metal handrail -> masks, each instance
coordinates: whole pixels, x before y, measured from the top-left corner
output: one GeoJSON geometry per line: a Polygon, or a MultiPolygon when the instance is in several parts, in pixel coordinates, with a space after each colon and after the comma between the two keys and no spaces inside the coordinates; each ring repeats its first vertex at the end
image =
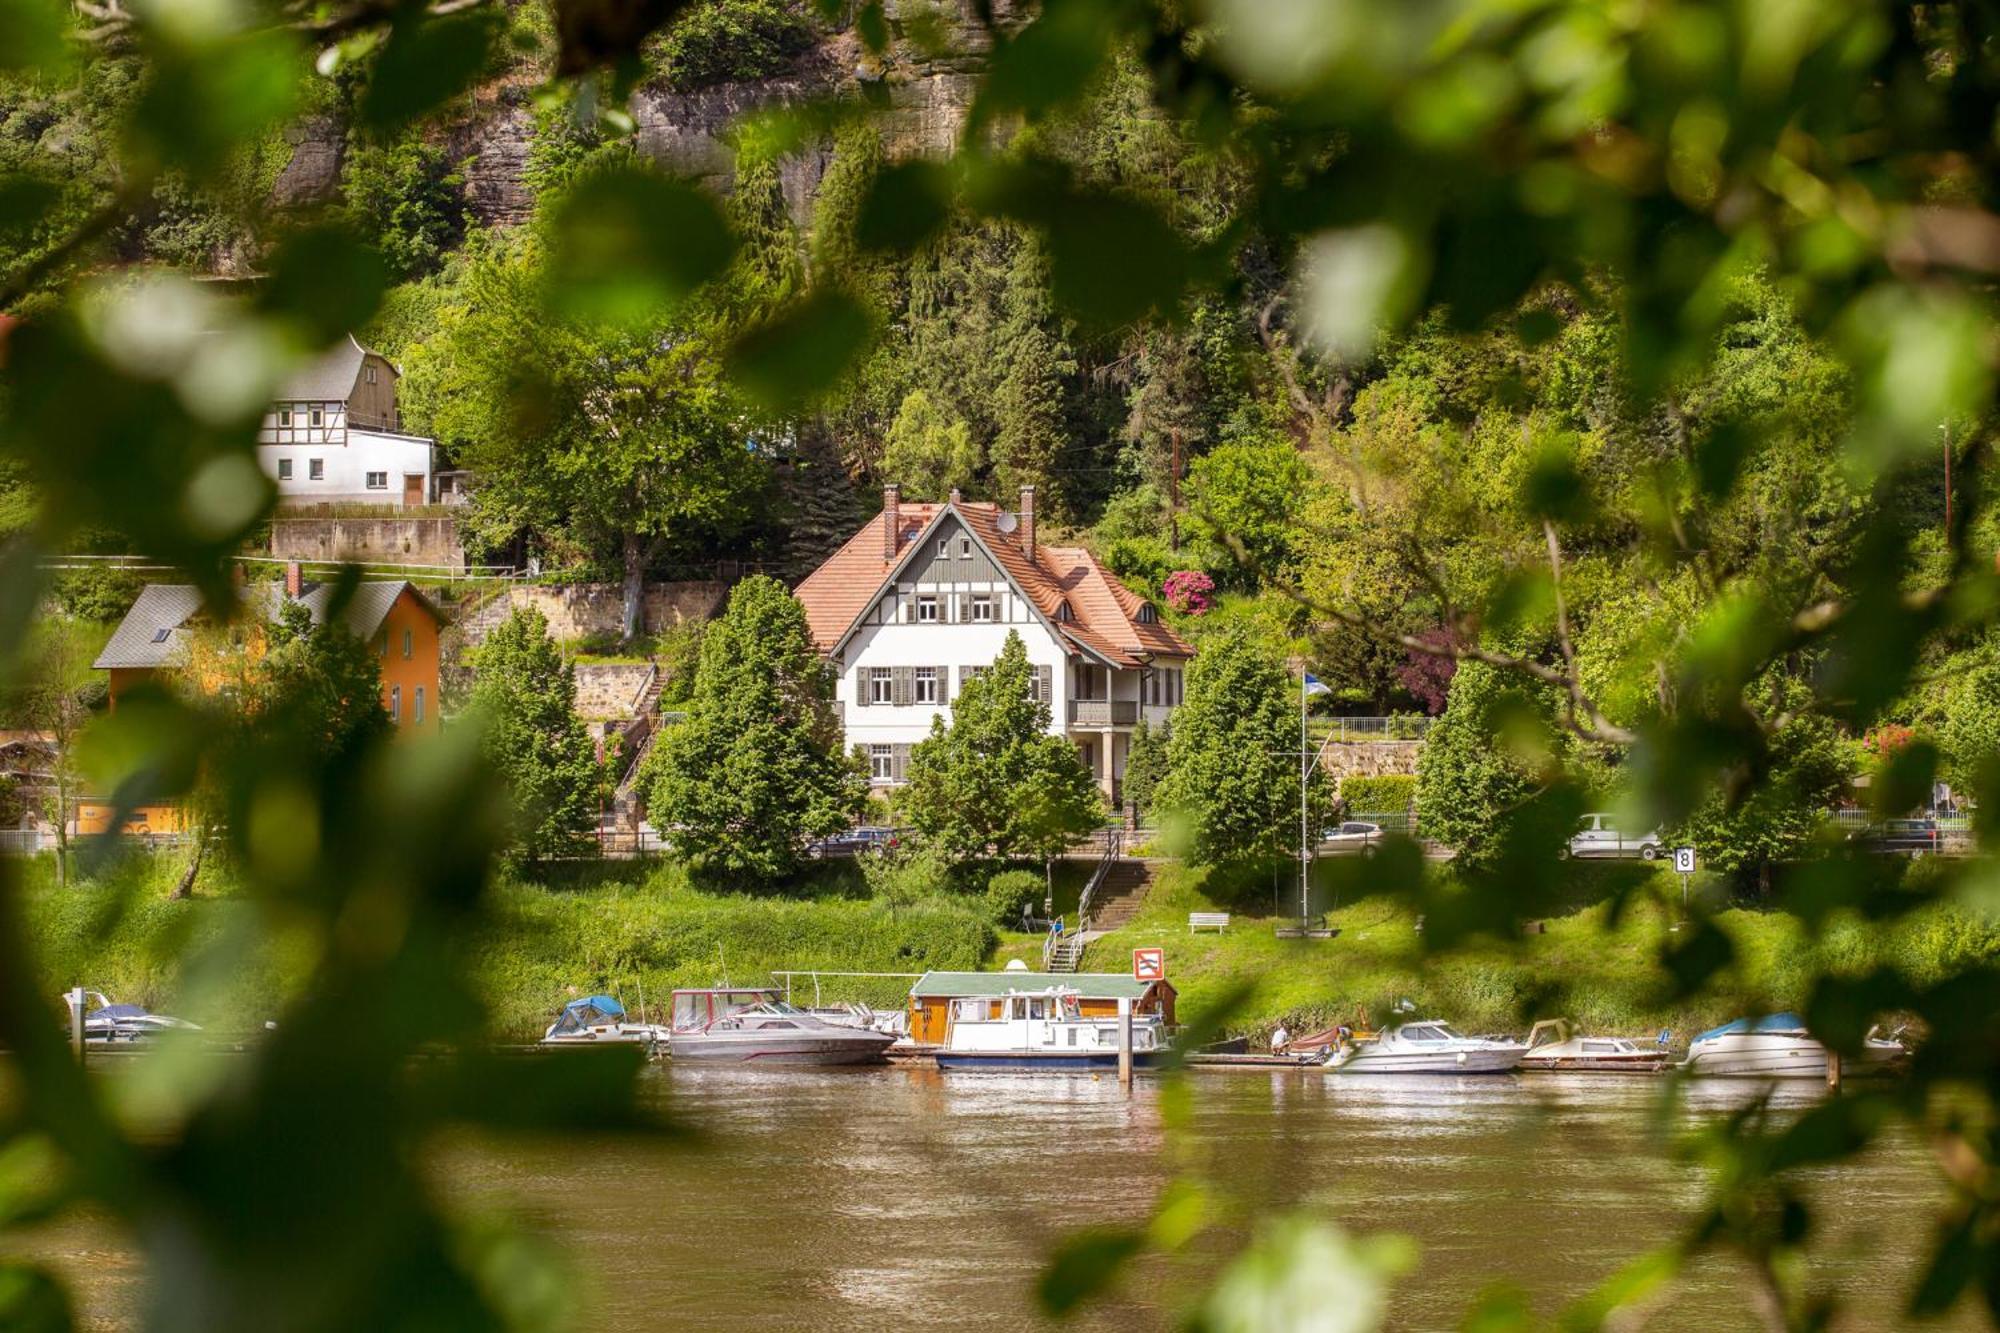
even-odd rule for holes
{"type": "Polygon", "coordinates": [[[1102,884],[1119,858],[1122,848],[1123,835],[1122,830],[1108,832],[1105,842],[1105,850],[1079,898],[1078,913],[1079,931],[1088,929],[1091,904],[1095,893],[1102,884]]]}

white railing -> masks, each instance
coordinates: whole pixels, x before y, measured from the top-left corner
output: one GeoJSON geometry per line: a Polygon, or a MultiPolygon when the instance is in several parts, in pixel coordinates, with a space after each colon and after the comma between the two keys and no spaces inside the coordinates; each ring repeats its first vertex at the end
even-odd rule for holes
{"type": "Polygon", "coordinates": [[[1420,740],[1427,735],[1435,719],[1417,714],[1355,717],[1332,717],[1313,720],[1313,729],[1323,742],[1350,743],[1420,740]]]}

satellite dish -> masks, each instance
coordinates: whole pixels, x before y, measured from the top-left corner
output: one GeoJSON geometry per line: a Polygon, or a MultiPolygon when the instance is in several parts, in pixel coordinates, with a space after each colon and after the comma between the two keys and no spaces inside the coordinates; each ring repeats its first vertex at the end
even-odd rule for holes
{"type": "Polygon", "coordinates": [[[1013,534],[1019,526],[1018,516],[1012,512],[1001,512],[996,519],[996,527],[1002,534],[1013,534]]]}
{"type": "Polygon", "coordinates": [[[1017,958],[1009,961],[1003,970],[1009,972],[1025,972],[1029,970],[1025,961],[1017,958]]]}

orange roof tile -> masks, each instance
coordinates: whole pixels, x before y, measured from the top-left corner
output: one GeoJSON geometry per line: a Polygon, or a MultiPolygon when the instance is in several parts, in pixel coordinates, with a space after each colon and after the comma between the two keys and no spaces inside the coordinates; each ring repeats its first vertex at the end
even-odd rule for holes
{"type": "Polygon", "coordinates": [[[955,505],[906,503],[899,506],[898,521],[904,532],[895,558],[884,558],[884,515],[875,516],[796,588],[820,651],[831,653],[872,603],[918,537],[949,509],[984,543],[1013,582],[1073,645],[1120,667],[1137,667],[1140,655],[1189,657],[1194,650],[1165,624],[1139,621],[1143,600],[1115,578],[1085,548],[1038,545],[1033,559],[1022,549],[1018,533],[1004,533],[999,529],[1000,507],[989,502],[960,502],[955,505]],[[1073,618],[1060,621],[1059,609],[1066,600],[1073,618]]]}

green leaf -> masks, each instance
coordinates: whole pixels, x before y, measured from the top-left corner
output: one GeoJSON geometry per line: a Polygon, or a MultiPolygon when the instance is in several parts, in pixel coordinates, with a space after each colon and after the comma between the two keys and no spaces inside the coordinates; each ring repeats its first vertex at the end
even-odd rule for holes
{"type": "Polygon", "coordinates": [[[569,78],[602,68],[618,68],[622,74],[634,74],[640,66],[641,46],[650,35],[688,7],[690,0],[554,0],[553,8],[558,42],[556,73],[569,78]]]}
{"type": "Polygon", "coordinates": [[[381,254],[342,228],[318,225],[294,232],[279,241],[266,263],[266,278],[256,294],[261,308],[301,326],[308,341],[325,346],[364,326],[373,315],[389,277],[381,254]]]}
{"type": "Polygon", "coordinates": [[[0,0],[0,71],[17,72],[35,71],[44,76],[60,73],[71,64],[71,52],[66,37],[73,11],[56,0],[0,0]]]}
{"type": "Polygon", "coordinates": [[[470,87],[490,65],[503,19],[493,8],[480,8],[439,18],[406,18],[396,23],[374,64],[358,107],[361,124],[375,131],[393,130],[426,114],[470,87]]]}
{"type": "Polygon", "coordinates": [[[730,371],[749,393],[776,409],[794,408],[829,390],[866,347],[873,335],[872,321],[866,309],[852,297],[831,288],[821,288],[741,337],[729,352],[730,371]]]}
{"type": "Polygon", "coordinates": [[[1062,1317],[1109,1288],[1119,1277],[1123,1269],[1144,1248],[1145,1232],[1135,1227],[1098,1227],[1081,1231],[1064,1238],[1037,1281],[1036,1294],[1041,1310],[1048,1315],[1062,1317]]]}
{"type": "Polygon", "coordinates": [[[625,166],[588,174],[562,196],[553,216],[554,244],[549,278],[552,303],[573,317],[616,324],[637,324],[654,319],[701,285],[723,273],[736,251],[737,242],[713,199],[693,186],[639,166],[625,166]]]}
{"type": "Polygon", "coordinates": [[[986,76],[972,120],[981,125],[995,112],[1010,110],[1034,115],[1074,101],[1084,94],[1106,58],[1109,34],[1108,7],[1085,0],[1048,0],[1035,20],[1012,37],[999,41],[989,57],[986,76]]]}
{"type": "Polygon", "coordinates": [[[17,1333],[67,1333],[75,1327],[74,1314],[66,1289],[54,1275],[41,1267],[18,1263],[0,1264],[0,1325],[17,1333]]]}
{"type": "Polygon", "coordinates": [[[1067,198],[1047,223],[1051,291],[1057,300],[1082,319],[1102,326],[1119,326],[1175,308],[1193,272],[1193,254],[1179,233],[1151,206],[1128,196],[1092,191],[1067,198]]]}
{"type": "Polygon", "coordinates": [[[938,163],[921,159],[889,165],[877,174],[861,204],[854,227],[855,243],[866,249],[908,254],[941,230],[949,220],[952,190],[950,171],[938,163]]]}
{"type": "Polygon", "coordinates": [[[1698,919],[1685,926],[1678,939],[1670,942],[1663,954],[1662,963],[1674,983],[1673,998],[1679,999],[1698,993],[1708,980],[1731,963],[1736,952],[1730,937],[1705,919],[1698,919]]]}

